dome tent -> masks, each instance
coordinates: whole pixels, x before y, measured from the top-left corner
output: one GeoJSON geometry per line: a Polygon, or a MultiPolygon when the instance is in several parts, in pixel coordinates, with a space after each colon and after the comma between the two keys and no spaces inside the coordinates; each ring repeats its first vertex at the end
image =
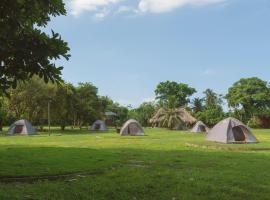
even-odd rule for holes
{"type": "Polygon", "coordinates": [[[131,119],[127,121],[123,126],[120,132],[120,135],[124,136],[128,135],[137,136],[142,136],[144,135],[144,131],[141,125],[136,120],[132,119],[131,119]]]}
{"type": "Polygon", "coordinates": [[[257,143],[258,141],[256,138],[252,133],[252,132],[249,127],[248,127],[238,120],[234,118],[227,118],[218,123],[207,135],[206,140],[219,142],[222,143],[257,143]]]}
{"type": "Polygon", "coordinates": [[[108,130],[106,125],[104,121],[100,120],[98,120],[94,122],[90,129],[90,130],[95,131],[107,131],[108,130]]]}
{"type": "Polygon", "coordinates": [[[30,122],[24,119],[20,119],[22,120],[19,120],[13,123],[8,130],[8,133],[6,134],[11,135],[17,134],[22,135],[32,135],[36,133],[35,129],[33,127],[30,122]]]}
{"type": "Polygon", "coordinates": [[[208,132],[209,130],[209,129],[202,121],[198,121],[193,127],[191,131],[191,132],[195,133],[208,132]]]}

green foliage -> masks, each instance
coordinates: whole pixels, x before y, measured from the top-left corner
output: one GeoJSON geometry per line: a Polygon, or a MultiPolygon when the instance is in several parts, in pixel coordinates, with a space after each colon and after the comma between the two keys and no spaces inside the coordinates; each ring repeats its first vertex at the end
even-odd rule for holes
{"type": "Polygon", "coordinates": [[[158,99],[161,106],[164,107],[174,108],[184,106],[186,106],[190,101],[189,97],[195,93],[196,91],[195,89],[190,87],[186,84],[174,82],[166,81],[167,82],[163,82],[159,83],[155,91],[157,97],[155,98],[158,99]]]}
{"type": "Polygon", "coordinates": [[[202,121],[206,124],[211,127],[213,126],[223,119],[224,119],[225,115],[221,106],[218,106],[214,107],[209,107],[200,112],[196,113],[195,116],[198,120],[202,121]]]}
{"type": "Polygon", "coordinates": [[[35,125],[41,125],[47,124],[48,116],[48,103],[50,103],[51,120],[52,124],[56,124],[61,126],[62,130],[68,125],[83,127],[83,125],[88,125],[94,121],[101,118],[104,112],[111,103],[113,101],[97,96],[98,89],[92,83],[80,83],[76,88],[71,84],[64,83],[58,84],[52,84],[50,81],[47,85],[42,79],[36,76],[27,82],[19,82],[18,87],[10,90],[10,98],[4,98],[8,104],[4,108],[9,111],[7,117],[15,119],[25,118],[31,121],[35,125]]]}
{"type": "Polygon", "coordinates": [[[210,89],[206,89],[204,92],[205,97],[204,98],[205,102],[205,106],[208,107],[216,106],[217,105],[221,105],[223,102],[222,97],[223,96],[216,93],[212,90],[210,89]]]}
{"type": "Polygon", "coordinates": [[[251,118],[248,122],[247,125],[252,128],[259,128],[260,126],[260,122],[258,118],[256,117],[251,118]]]}
{"type": "Polygon", "coordinates": [[[128,120],[128,115],[129,111],[127,107],[122,106],[117,103],[113,102],[115,103],[108,105],[107,110],[108,111],[116,113],[116,116],[113,117],[115,124],[115,126],[120,127],[128,120]]]}
{"type": "Polygon", "coordinates": [[[74,118],[76,111],[76,105],[77,101],[76,96],[76,89],[72,84],[68,84],[62,83],[57,86],[54,97],[51,100],[51,112],[52,120],[53,120],[55,124],[60,124],[62,130],[64,130],[66,125],[71,124],[71,121],[75,119],[74,118]]]}
{"type": "Polygon", "coordinates": [[[192,111],[195,113],[203,111],[204,107],[203,102],[204,104],[204,99],[198,98],[194,98],[194,100],[192,102],[192,111]]]}
{"type": "Polygon", "coordinates": [[[93,84],[89,83],[79,83],[79,85],[76,89],[76,103],[75,107],[76,113],[76,124],[80,127],[83,125],[88,124],[99,118],[101,114],[97,108],[98,108],[99,103],[97,94],[98,90],[93,84]]]}
{"type": "Polygon", "coordinates": [[[241,79],[237,82],[233,84],[233,85],[229,90],[228,95],[227,93],[226,98],[228,101],[229,106],[236,110],[241,110],[241,108],[244,112],[244,116],[246,122],[247,121],[251,118],[256,115],[260,115],[268,110],[269,110],[270,104],[270,89],[267,82],[255,77],[251,78],[241,79]]]}
{"type": "Polygon", "coordinates": [[[154,102],[143,102],[138,108],[130,110],[129,113],[129,118],[136,119],[141,125],[145,127],[150,125],[149,120],[154,114],[156,110],[156,106],[154,102]]]}
{"type": "Polygon", "coordinates": [[[197,119],[202,121],[209,126],[213,126],[220,121],[225,117],[225,113],[223,112],[222,103],[223,103],[221,94],[220,96],[212,90],[210,89],[206,89],[208,90],[204,91],[204,95],[205,95],[203,99],[194,99],[193,104],[193,110],[194,114],[197,119]]]}
{"type": "Polygon", "coordinates": [[[1,0],[0,3],[0,54],[0,72],[1,76],[0,83],[0,90],[6,92],[12,85],[14,89],[17,85],[17,82],[27,80],[34,75],[37,75],[45,80],[45,82],[52,81],[61,82],[61,71],[63,67],[54,65],[55,61],[61,57],[68,59],[70,55],[68,53],[69,49],[66,42],[64,42],[59,34],[52,31],[50,36],[39,29],[46,26],[52,17],[67,14],[62,0],[30,0],[1,0]]]}
{"type": "Polygon", "coordinates": [[[51,83],[47,85],[38,77],[35,77],[27,82],[23,83],[24,82],[19,82],[18,87],[15,89],[10,90],[9,107],[9,113],[14,116],[14,118],[18,119],[25,118],[29,120],[35,124],[43,124],[45,119],[47,119],[47,109],[48,101],[54,97],[56,88],[51,83]]]}

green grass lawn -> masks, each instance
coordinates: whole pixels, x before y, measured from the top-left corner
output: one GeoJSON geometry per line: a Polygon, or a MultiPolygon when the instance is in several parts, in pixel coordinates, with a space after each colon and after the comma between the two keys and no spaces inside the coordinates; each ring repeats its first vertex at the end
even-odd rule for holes
{"type": "Polygon", "coordinates": [[[204,141],[205,134],[190,134],[189,132],[169,131],[165,129],[145,129],[147,136],[135,137],[121,137],[113,131],[106,133],[91,133],[87,131],[71,130],[63,132],[57,130],[50,136],[44,134],[33,136],[0,136],[0,177],[2,181],[0,188],[0,199],[48,199],[65,200],[90,199],[99,200],[103,199],[116,200],[149,200],[153,199],[170,200],[194,200],[199,199],[212,200],[235,199],[254,200],[270,199],[270,130],[255,130],[255,135],[262,142],[257,144],[227,145],[204,141]],[[20,182],[4,183],[2,178],[24,176],[34,176],[39,177],[51,175],[67,175],[71,175],[63,179],[28,182],[20,182]]]}

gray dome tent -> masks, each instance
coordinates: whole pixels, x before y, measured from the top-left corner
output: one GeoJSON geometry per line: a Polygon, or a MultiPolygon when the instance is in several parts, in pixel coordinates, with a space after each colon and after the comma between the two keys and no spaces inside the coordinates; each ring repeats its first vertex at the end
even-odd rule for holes
{"type": "Polygon", "coordinates": [[[8,130],[8,135],[18,134],[23,135],[32,135],[36,133],[35,129],[33,127],[29,121],[22,119],[23,120],[19,120],[13,123],[8,130]]]}
{"type": "Polygon", "coordinates": [[[198,121],[194,126],[191,131],[191,132],[195,133],[208,132],[209,130],[209,129],[202,121],[198,121]]]}
{"type": "Polygon", "coordinates": [[[210,141],[214,141],[222,143],[257,143],[258,141],[254,135],[252,133],[249,127],[248,127],[238,120],[233,118],[227,118],[220,122],[210,131],[209,132],[206,138],[206,139],[210,141]]]}
{"type": "Polygon", "coordinates": [[[132,119],[131,119],[127,121],[123,126],[120,132],[120,135],[124,136],[128,135],[137,136],[142,136],[144,135],[144,131],[142,127],[136,120],[132,119]]]}
{"type": "Polygon", "coordinates": [[[104,121],[100,120],[98,120],[94,122],[90,129],[90,130],[95,131],[107,131],[108,130],[106,125],[104,121]]]}

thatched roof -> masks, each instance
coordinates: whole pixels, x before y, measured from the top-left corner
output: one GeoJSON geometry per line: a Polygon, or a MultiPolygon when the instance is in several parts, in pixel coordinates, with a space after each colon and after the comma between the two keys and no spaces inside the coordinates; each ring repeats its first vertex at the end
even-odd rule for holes
{"type": "MultiPolygon", "coordinates": [[[[176,111],[178,116],[181,120],[184,123],[188,125],[194,124],[197,120],[184,108],[178,108],[176,111]]],[[[160,108],[155,114],[149,121],[152,124],[159,124],[162,120],[164,115],[166,114],[167,110],[163,108],[160,108]]]]}

